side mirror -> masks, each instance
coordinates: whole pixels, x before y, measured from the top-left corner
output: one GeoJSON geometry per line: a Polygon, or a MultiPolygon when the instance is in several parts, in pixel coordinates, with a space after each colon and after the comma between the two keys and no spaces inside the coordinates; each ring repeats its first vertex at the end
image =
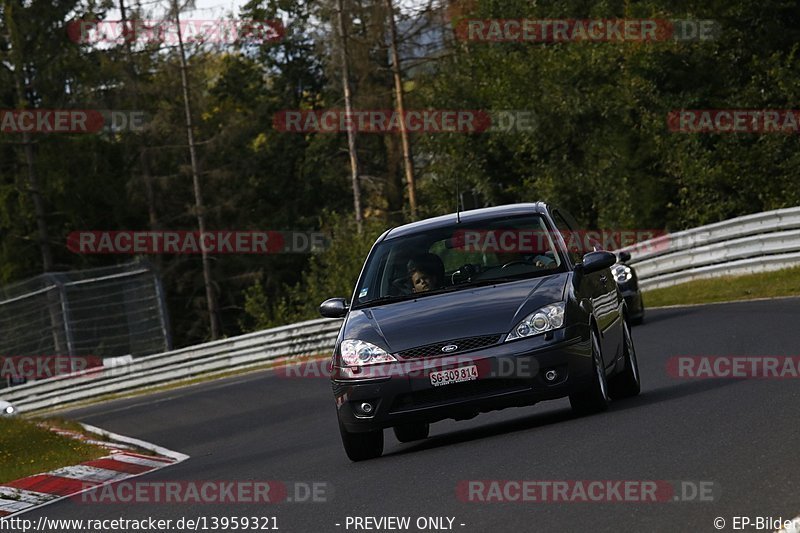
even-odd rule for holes
{"type": "Polygon", "coordinates": [[[319,307],[319,311],[322,316],[328,318],[343,318],[347,313],[349,309],[349,306],[344,298],[330,298],[322,303],[319,307]]]}
{"type": "Polygon", "coordinates": [[[617,263],[617,257],[613,253],[606,251],[597,251],[593,252],[589,252],[583,256],[582,269],[581,269],[584,274],[588,274],[609,268],[617,263]]]}
{"type": "Polygon", "coordinates": [[[627,251],[620,251],[618,255],[619,261],[623,263],[630,261],[631,257],[631,254],[627,251]]]}

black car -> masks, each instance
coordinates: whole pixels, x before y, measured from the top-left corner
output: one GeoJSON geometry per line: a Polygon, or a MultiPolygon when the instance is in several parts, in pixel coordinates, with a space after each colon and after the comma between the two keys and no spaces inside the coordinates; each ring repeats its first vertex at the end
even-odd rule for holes
{"type": "Polygon", "coordinates": [[[630,316],[631,323],[637,325],[643,322],[645,314],[645,309],[641,291],[638,282],[638,276],[635,269],[626,263],[631,259],[630,253],[626,251],[618,252],[618,263],[612,267],[612,272],[619,288],[626,303],[630,316]]]}
{"type": "Polygon", "coordinates": [[[398,440],[404,442],[427,438],[431,422],[450,418],[460,420],[475,417],[478,413],[568,396],[574,411],[585,414],[607,410],[610,400],[639,394],[639,376],[628,310],[610,270],[617,260],[611,252],[599,251],[584,254],[569,251],[561,235],[576,228],[572,218],[564,211],[540,202],[482,209],[442,216],[391,229],[377,239],[365,262],[350,304],[342,298],[327,299],[319,308],[324,317],[344,317],[332,359],[332,382],[341,436],[348,457],[355,461],[381,456],[384,444],[383,429],[392,427],[398,440]]]}

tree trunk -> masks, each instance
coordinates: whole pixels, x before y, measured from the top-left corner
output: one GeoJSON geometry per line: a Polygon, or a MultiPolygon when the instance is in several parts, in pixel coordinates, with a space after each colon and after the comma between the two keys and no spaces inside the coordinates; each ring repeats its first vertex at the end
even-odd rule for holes
{"type": "Polygon", "coordinates": [[[394,81],[396,111],[401,119],[401,127],[400,131],[403,155],[403,162],[407,186],[411,219],[416,220],[417,214],[416,190],[413,163],[409,138],[409,134],[405,126],[405,114],[404,97],[397,44],[398,40],[392,0],[385,0],[390,31],[390,47],[392,59],[392,70],[394,81]]]}
{"type": "Polygon", "coordinates": [[[173,7],[177,30],[180,60],[181,81],[185,112],[186,126],[190,157],[195,203],[196,216],[200,235],[203,274],[212,341],[218,339],[220,334],[217,304],[212,280],[209,255],[203,243],[202,235],[206,232],[205,214],[194,139],[187,71],[187,65],[185,51],[182,39],[182,34],[177,0],[173,0],[173,7]]]}
{"type": "MultiPolygon", "coordinates": [[[[343,0],[337,0],[337,18],[340,42],[340,51],[342,66],[342,80],[345,104],[345,112],[348,117],[352,112],[352,97],[350,88],[349,61],[347,49],[347,35],[345,29],[343,0]]],[[[351,126],[347,131],[348,149],[350,161],[355,217],[358,232],[361,233],[363,224],[361,203],[360,186],[359,180],[360,170],[356,144],[356,133],[351,126]]]]}

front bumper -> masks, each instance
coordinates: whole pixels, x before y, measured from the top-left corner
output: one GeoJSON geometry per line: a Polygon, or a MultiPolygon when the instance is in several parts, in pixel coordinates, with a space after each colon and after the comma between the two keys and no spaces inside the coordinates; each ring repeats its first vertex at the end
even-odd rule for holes
{"type": "Polygon", "coordinates": [[[641,292],[638,287],[638,285],[631,285],[619,284],[619,288],[622,296],[625,300],[628,311],[631,318],[635,319],[643,316],[644,311],[644,307],[641,292]]]}
{"type": "Polygon", "coordinates": [[[470,418],[478,413],[514,406],[530,405],[539,401],[564,397],[586,386],[594,376],[591,354],[589,326],[571,326],[546,335],[499,344],[459,355],[428,358],[365,367],[357,378],[349,368],[334,368],[332,383],[339,419],[349,432],[369,431],[410,422],[433,422],[449,418],[460,419],[470,418]],[[468,366],[477,366],[478,377],[474,380],[437,386],[431,385],[430,372],[468,366]],[[544,376],[548,370],[556,371],[556,378],[548,382],[544,376]],[[372,406],[371,412],[365,413],[360,407],[365,402],[372,406]]]}

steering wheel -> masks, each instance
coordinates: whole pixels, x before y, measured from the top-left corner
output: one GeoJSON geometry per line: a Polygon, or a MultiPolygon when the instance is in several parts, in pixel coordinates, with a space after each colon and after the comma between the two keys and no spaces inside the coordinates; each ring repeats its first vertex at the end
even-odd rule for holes
{"type": "Polygon", "coordinates": [[[467,263],[463,265],[458,269],[450,275],[450,283],[455,286],[456,282],[456,277],[459,277],[461,282],[469,280],[474,274],[479,274],[482,270],[479,265],[475,265],[467,263]]]}

